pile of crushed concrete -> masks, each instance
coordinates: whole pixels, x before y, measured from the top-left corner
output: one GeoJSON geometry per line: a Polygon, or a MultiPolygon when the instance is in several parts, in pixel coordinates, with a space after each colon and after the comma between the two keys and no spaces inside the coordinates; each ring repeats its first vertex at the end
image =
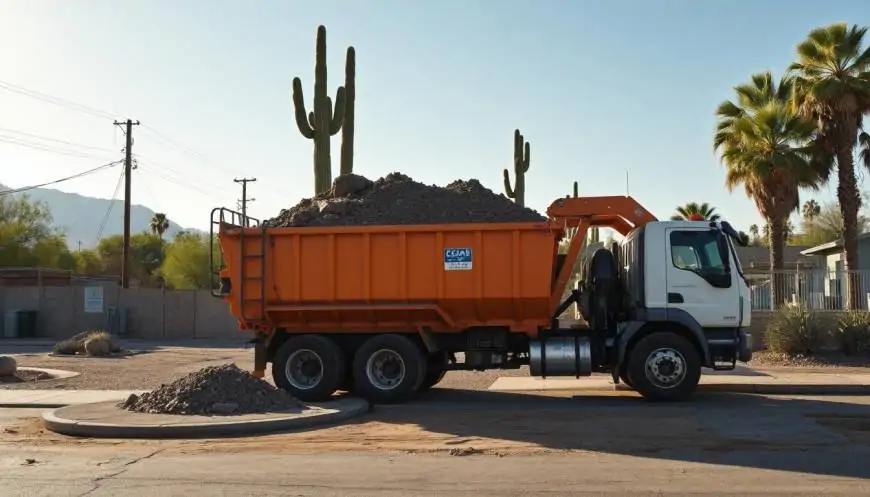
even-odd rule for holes
{"type": "Polygon", "coordinates": [[[355,174],[342,175],[335,178],[331,191],[302,201],[290,208],[282,210],[276,218],[266,221],[267,226],[278,227],[334,226],[484,223],[539,222],[547,219],[535,210],[518,205],[503,195],[494,193],[475,179],[454,181],[445,187],[420,183],[403,174],[395,172],[374,181],[355,174]]]}
{"type": "Polygon", "coordinates": [[[141,395],[132,395],[125,401],[119,404],[121,408],[131,411],[143,413],[186,415],[235,415],[274,412],[299,411],[307,407],[285,392],[260,379],[256,379],[233,364],[226,365],[206,367],[141,395]]]}

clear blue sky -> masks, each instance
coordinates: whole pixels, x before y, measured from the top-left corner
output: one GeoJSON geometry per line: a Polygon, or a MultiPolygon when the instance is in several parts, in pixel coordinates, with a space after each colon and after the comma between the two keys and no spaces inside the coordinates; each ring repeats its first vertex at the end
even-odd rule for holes
{"type": "MultiPolygon", "coordinates": [[[[661,219],[672,214],[675,206],[689,201],[708,201],[742,229],[761,219],[740,190],[729,195],[723,187],[724,172],[711,149],[715,107],[754,72],[772,68],[778,76],[792,59],[795,45],[814,27],[832,22],[870,23],[870,3],[863,1],[585,1],[446,0],[438,2],[358,1],[124,0],[55,1],[1,0],[0,5],[0,80],[143,122],[134,133],[142,167],[134,173],[133,201],[163,212],[184,226],[206,228],[211,207],[233,206],[240,192],[232,177],[253,176],[251,215],[269,217],[313,192],[312,146],[295,128],[290,88],[293,76],[301,76],[309,105],[312,98],[316,26],[327,25],[330,94],[343,82],[344,52],[350,43],[357,49],[356,172],[375,178],[398,169],[423,182],[445,184],[457,178],[476,177],[496,192],[502,192],[501,170],[512,165],[512,130],[519,127],[532,145],[532,165],[527,177],[527,204],[542,211],[555,198],[569,193],[576,179],[582,195],[624,194],[627,170],[632,194],[661,219]],[[184,151],[169,146],[161,136],[183,145],[184,151]]],[[[88,159],[60,155],[7,143],[13,133],[0,129],[0,183],[16,187],[48,181],[121,157],[122,136],[108,120],[0,90],[0,128],[88,145],[88,159]]],[[[110,170],[57,186],[61,190],[111,198],[119,171],[110,170]]],[[[816,195],[821,202],[833,199],[835,184],[816,195]]],[[[337,171],[340,136],[333,138],[333,168],[337,171]]],[[[83,149],[49,142],[49,146],[83,149]]]]}

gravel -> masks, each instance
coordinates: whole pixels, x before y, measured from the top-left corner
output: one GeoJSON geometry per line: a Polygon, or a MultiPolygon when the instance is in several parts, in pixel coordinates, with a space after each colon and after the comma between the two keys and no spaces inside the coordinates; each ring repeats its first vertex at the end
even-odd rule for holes
{"type": "Polygon", "coordinates": [[[234,415],[299,410],[306,407],[281,389],[280,390],[263,380],[254,378],[233,364],[218,366],[209,366],[138,396],[134,394],[118,405],[122,408],[135,412],[183,415],[234,415]]]}
{"type": "Polygon", "coordinates": [[[445,187],[422,184],[401,173],[395,172],[375,181],[353,174],[342,175],[335,178],[332,190],[315,197],[303,200],[291,208],[282,210],[278,216],[265,222],[270,227],[336,226],[436,224],[468,223],[539,222],[547,220],[543,215],[532,209],[518,205],[503,195],[497,194],[485,187],[476,179],[454,181],[445,187]]]}
{"type": "Polygon", "coordinates": [[[837,353],[822,354],[810,356],[806,355],[793,355],[768,351],[755,351],[751,362],[749,363],[750,367],[766,368],[767,367],[790,368],[865,368],[870,366],[870,357],[851,357],[837,353]]]}

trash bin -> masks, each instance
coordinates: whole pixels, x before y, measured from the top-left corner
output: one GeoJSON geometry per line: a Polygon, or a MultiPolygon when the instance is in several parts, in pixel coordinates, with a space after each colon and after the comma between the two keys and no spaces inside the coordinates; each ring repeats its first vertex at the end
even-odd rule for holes
{"type": "Polygon", "coordinates": [[[36,335],[36,321],[37,311],[33,310],[27,311],[15,310],[5,311],[3,318],[3,338],[34,338],[36,335]]]}
{"type": "Polygon", "coordinates": [[[25,311],[18,311],[18,338],[36,338],[36,329],[37,311],[33,310],[29,310],[25,311]]]}

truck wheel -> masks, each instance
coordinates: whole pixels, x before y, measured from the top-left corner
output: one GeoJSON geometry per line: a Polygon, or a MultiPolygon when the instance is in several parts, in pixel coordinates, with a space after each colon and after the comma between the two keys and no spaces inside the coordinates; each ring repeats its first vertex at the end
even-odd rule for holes
{"type": "Polygon", "coordinates": [[[691,342],[679,335],[669,332],[657,332],[642,338],[634,347],[629,358],[627,373],[633,387],[647,400],[659,401],[668,400],[684,400],[693,394],[699,382],[701,374],[701,362],[698,352],[691,342]]]}
{"type": "Polygon", "coordinates": [[[290,338],[278,349],[274,357],[272,366],[273,378],[277,386],[287,391],[300,400],[307,402],[316,402],[328,400],[341,385],[345,378],[345,357],[339,346],[332,339],[318,335],[298,335],[290,338]]]}
{"type": "Polygon", "coordinates": [[[393,403],[405,400],[417,392],[423,382],[426,371],[426,359],[421,350],[416,344],[405,336],[392,334],[384,334],[375,336],[366,341],[355,354],[353,365],[354,378],[356,387],[355,392],[369,401],[379,403],[393,403]]]}
{"type": "Polygon", "coordinates": [[[419,391],[425,391],[435,386],[443,379],[446,374],[447,358],[447,354],[443,352],[438,352],[438,353],[431,355],[428,360],[426,372],[423,380],[419,388],[419,391]]]}

